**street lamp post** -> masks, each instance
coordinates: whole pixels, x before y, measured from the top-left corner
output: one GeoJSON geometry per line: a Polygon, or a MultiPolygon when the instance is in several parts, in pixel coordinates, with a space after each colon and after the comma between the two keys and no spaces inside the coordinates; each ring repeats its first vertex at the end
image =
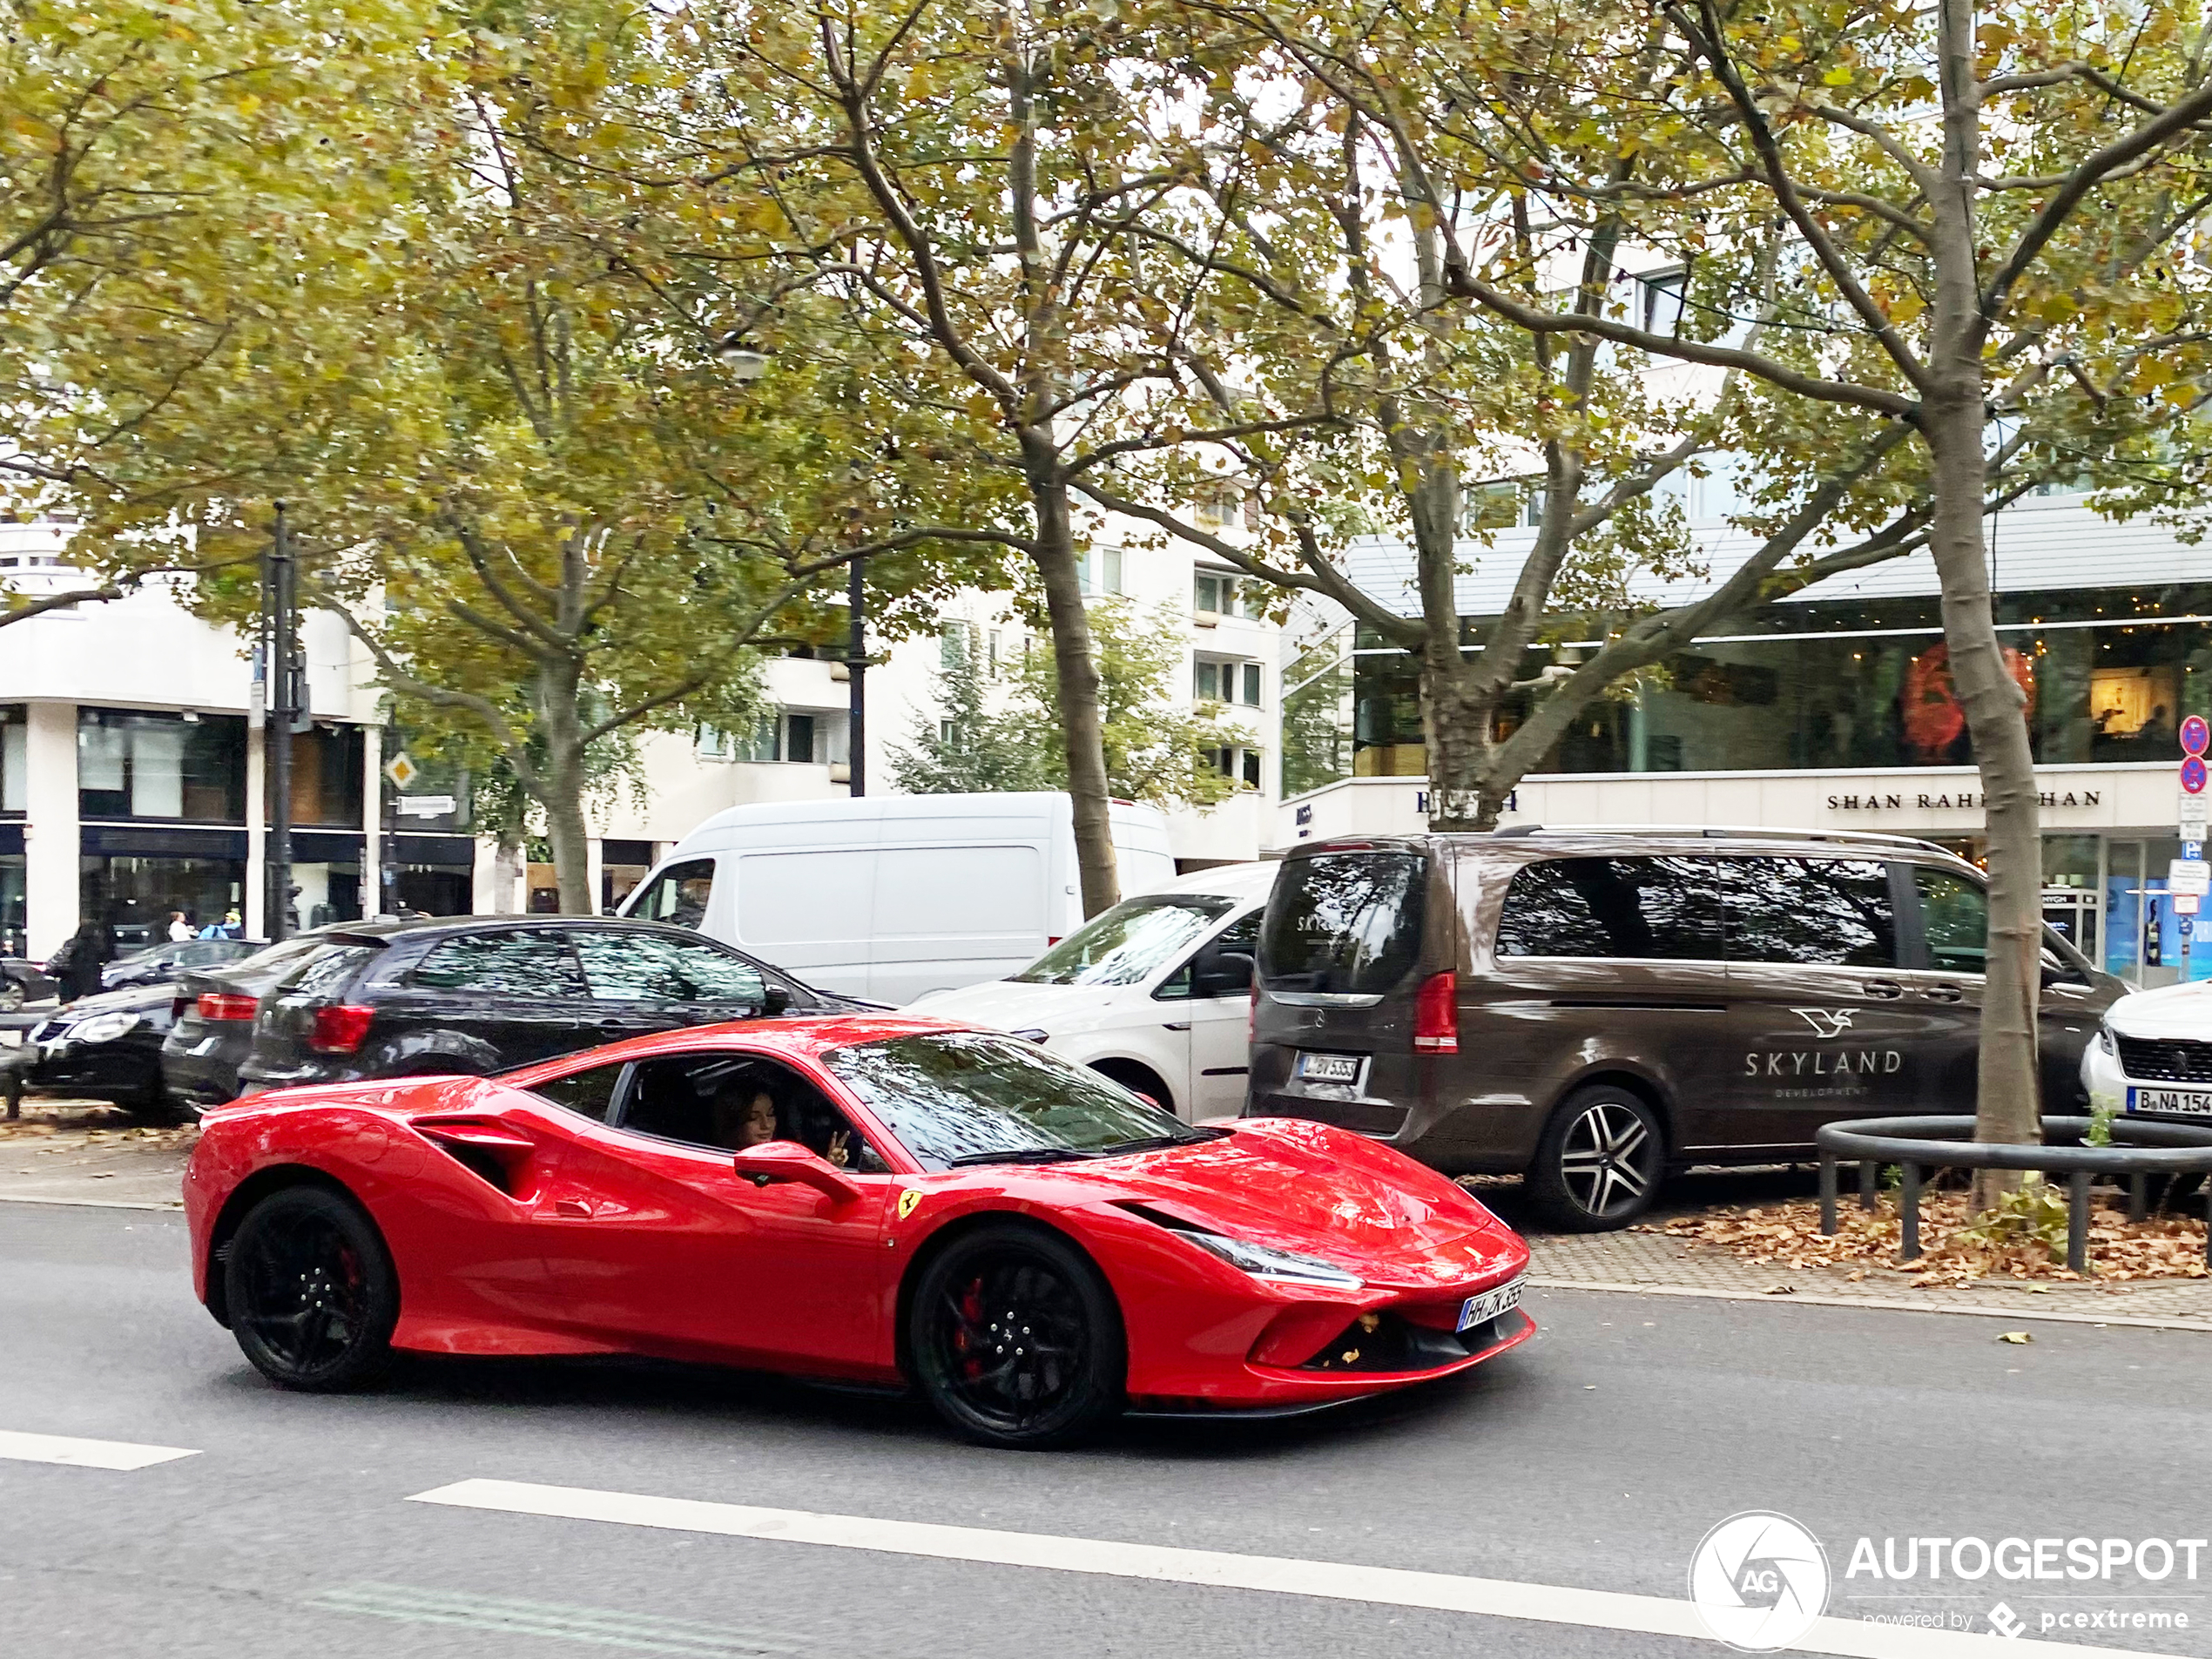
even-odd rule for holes
{"type": "Polygon", "coordinates": [[[865,675],[867,665],[865,601],[863,561],[856,556],[848,566],[849,632],[847,658],[849,682],[848,749],[848,791],[850,798],[860,798],[866,793],[865,675]]]}
{"type": "Polygon", "coordinates": [[[268,709],[266,726],[267,790],[270,800],[266,877],[265,921],[268,939],[279,942],[287,936],[292,867],[292,739],[301,704],[297,658],[296,571],[291,549],[285,503],[277,502],[272,543],[265,563],[263,590],[268,709]]]}

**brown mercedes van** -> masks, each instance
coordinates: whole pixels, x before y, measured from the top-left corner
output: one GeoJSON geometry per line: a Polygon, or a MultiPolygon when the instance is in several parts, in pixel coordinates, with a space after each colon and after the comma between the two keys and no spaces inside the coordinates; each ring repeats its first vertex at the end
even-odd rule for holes
{"type": "MultiPolygon", "coordinates": [[[[1494,833],[1343,839],[1297,847],[1284,859],[1265,912],[1259,947],[1247,1116],[1298,1116],[1361,1130],[1448,1173],[1522,1172],[1547,1218],[1570,1230],[1618,1228],[1643,1211],[1669,1168],[1807,1157],[1818,1125],[1839,1118],[1973,1109],[1986,921],[1984,880],[1973,867],[1927,843],[1866,833],[1516,828],[1494,833]]],[[[2075,1105],[2080,1053],[2123,986],[2047,929],[2040,1039],[2046,1111],[2075,1105]]]]}

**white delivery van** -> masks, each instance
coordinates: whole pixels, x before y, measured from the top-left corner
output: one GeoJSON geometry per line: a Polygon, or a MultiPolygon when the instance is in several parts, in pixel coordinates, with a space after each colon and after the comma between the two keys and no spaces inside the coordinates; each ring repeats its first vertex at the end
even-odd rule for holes
{"type": "MultiPolygon", "coordinates": [[[[1021,968],[1083,922],[1069,799],[1059,792],[881,796],[740,806],[714,815],[685,837],[620,906],[622,915],[683,923],[761,957],[823,989],[903,1004],[923,994],[1002,977],[1021,968]]],[[[1174,880],[1164,815],[1155,807],[1116,803],[1110,815],[1123,894],[1141,893],[1174,880]]]]}
{"type": "Polygon", "coordinates": [[[911,1011],[1006,1029],[1096,1069],[1193,1121],[1240,1111],[1246,1096],[1251,975],[1262,916],[1278,864],[1247,863],[1211,868],[1120,902],[1009,978],[925,997],[911,1011]]]}

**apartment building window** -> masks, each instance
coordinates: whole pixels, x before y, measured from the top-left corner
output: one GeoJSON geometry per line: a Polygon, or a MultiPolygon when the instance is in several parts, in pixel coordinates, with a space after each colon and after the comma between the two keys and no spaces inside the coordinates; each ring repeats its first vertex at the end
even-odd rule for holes
{"type": "Polygon", "coordinates": [[[1262,665],[1255,662],[1228,662],[1199,658],[1194,664],[1194,694],[1198,700],[1215,701],[1257,708],[1261,705],[1262,665]]]}
{"type": "Polygon", "coordinates": [[[1261,789],[1262,752],[1258,750],[1240,745],[1222,746],[1211,752],[1211,759],[1216,769],[1244,787],[1254,791],[1261,789]]]}
{"type": "Polygon", "coordinates": [[[1233,486],[1218,486],[1201,491],[1194,502],[1193,516],[1199,528],[1216,530],[1235,527],[1241,516],[1241,495],[1233,486]]]}
{"type": "Polygon", "coordinates": [[[1094,548],[1085,550],[1079,560],[1079,579],[1082,590],[1087,595],[1117,594],[1123,592],[1123,550],[1118,548],[1094,548]]]}
{"type": "Polygon", "coordinates": [[[961,666],[975,654],[977,630],[974,624],[963,621],[954,621],[944,624],[941,630],[941,667],[948,670],[961,666]]]}
{"type": "Polygon", "coordinates": [[[1636,279],[1641,326],[1648,333],[1668,335],[1676,333],[1685,309],[1687,275],[1685,268],[1645,273],[1636,279]]]}
{"type": "Polygon", "coordinates": [[[725,760],[732,759],[732,741],[730,732],[707,723],[700,723],[695,730],[695,752],[703,759],[725,760]]]}
{"type": "Polygon", "coordinates": [[[1232,577],[1202,572],[1194,574],[1193,610],[1202,617],[1235,616],[1247,617],[1259,617],[1265,606],[1259,590],[1232,577]]]}
{"type": "Polygon", "coordinates": [[[837,765],[846,760],[846,719],[841,716],[819,711],[786,710],[762,715],[748,742],[734,745],[737,759],[755,764],[780,763],[814,765],[837,765]]]}

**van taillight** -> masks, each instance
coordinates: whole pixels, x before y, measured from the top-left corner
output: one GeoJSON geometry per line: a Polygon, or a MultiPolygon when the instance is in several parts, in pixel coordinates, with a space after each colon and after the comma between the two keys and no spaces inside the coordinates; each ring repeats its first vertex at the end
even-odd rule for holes
{"type": "Polygon", "coordinates": [[[1256,1042],[1256,1027],[1258,989],[1256,975],[1251,988],[1248,1006],[1248,1022],[1247,1045],[1248,1050],[1256,1042]]]}
{"type": "Polygon", "coordinates": [[[357,1005],[327,1005],[315,1010],[307,1045],[315,1053],[340,1055],[354,1053],[367,1035],[374,1013],[374,1008],[357,1005]]]}
{"type": "Polygon", "coordinates": [[[198,996],[196,1006],[198,1015],[203,1020],[219,1022],[252,1021],[255,1016],[259,1001],[253,996],[236,994],[206,993],[198,996]]]}
{"type": "Polygon", "coordinates": [[[1416,1053],[1452,1054],[1458,1053],[1455,974],[1448,971],[1433,974],[1420,985],[1416,995],[1413,1045],[1416,1053]]]}

